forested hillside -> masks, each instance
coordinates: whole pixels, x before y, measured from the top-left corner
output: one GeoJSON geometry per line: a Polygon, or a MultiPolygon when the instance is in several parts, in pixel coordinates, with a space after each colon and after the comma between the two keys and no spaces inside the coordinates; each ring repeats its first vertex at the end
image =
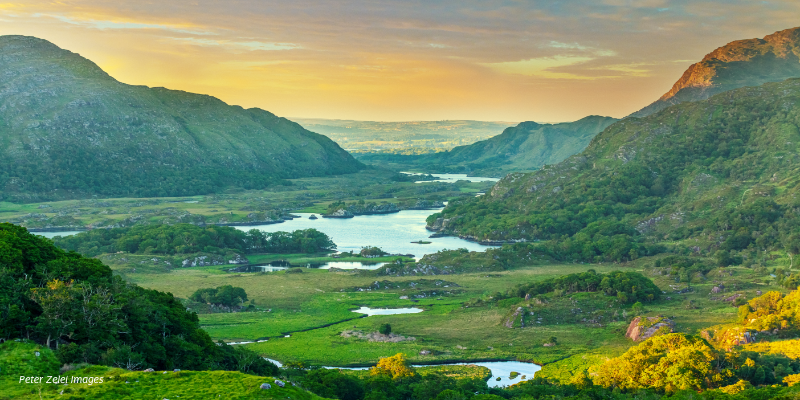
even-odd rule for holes
{"type": "Polygon", "coordinates": [[[245,349],[215,344],[206,332],[200,329],[198,317],[171,294],[142,288],[112,275],[111,269],[97,260],[86,258],[74,252],[64,252],[47,239],[29,233],[23,228],[3,222],[0,226],[0,339],[4,341],[24,338],[55,349],[60,364],[79,363],[101,364],[134,370],[149,368],[167,369],[236,370],[258,374],[277,373],[277,367],[245,349]],[[252,363],[241,363],[242,359],[250,357],[252,363]]]}
{"type": "Polygon", "coordinates": [[[724,92],[705,101],[677,105],[645,118],[629,118],[612,125],[594,139],[585,151],[562,162],[535,172],[510,174],[499,182],[487,196],[450,203],[441,213],[431,216],[428,221],[430,229],[463,235],[477,239],[540,241],[553,252],[574,260],[627,260],[659,251],[654,242],[696,238],[691,245],[701,252],[780,249],[793,257],[800,249],[800,201],[797,197],[800,186],[798,147],[800,143],[800,79],[724,92]]]}
{"type": "Polygon", "coordinates": [[[467,173],[478,176],[502,176],[509,172],[535,170],[544,165],[557,163],[583,150],[595,135],[617,120],[611,117],[589,116],[574,122],[551,124],[541,124],[530,121],[506,129],[500,134],[491,138],[468,145],[455,147],[451,151],[421,155],[365,154],[358,155],[359,159],[368,162],[390,161],[401,164],[408,164],[409,168],[417,168],[432,172],[467,173]]]}
{"type": "Polygon", "coordinates": [[[672,105],[688,101],[703,100],[722,92],[747,86],[756,86],[769,82],[782,81],[786,79],[800,77],[800,28],[793,28],[777,32],[762,39],[751,39],[734,41],[707,54],[701,61],[690,66],[668,92],[659,99],[631,116],[642,117],[652,114],[672,105]]]}
{"type": "Polygon", "coordinates": [[[23,36],[1,36],[0,41],[0,68],[4,74],[0,87],[0,199],[8,201],[29,201],[100,196],[117,197],[179,196],[214,192],[230,187],[252,189],[280,183],[281,179],[347,173],[358,171],[363,166],[327,137],[303,129],[300,125],[260,109],[231,106],[214,97],[160,88],[126,85],[115,80],[90,61],[41,39],[23,36]]]}

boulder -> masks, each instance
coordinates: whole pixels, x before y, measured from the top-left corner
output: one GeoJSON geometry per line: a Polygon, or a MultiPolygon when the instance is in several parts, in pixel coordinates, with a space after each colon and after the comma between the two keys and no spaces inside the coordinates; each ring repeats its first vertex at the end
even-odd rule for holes
{"type": "Polygon", "coordinates": [[[145,372],[152,372],[156,371],[152,368],[148,368],[143,371],[145,372]]]}
{"type": "Polygon", "coordinates": [[[271,389],[271,385],[268,383],[264,383],[260,385],[260,389],[264,390],[265,389],[271,389]]]}
{"type": "Polygon", "coordinates": [[[286,387],[284,382],[279,380],[275,380],[274,383],[278,386],[282,388],[286,387]]]}
{"type": "Polygon", "coordinates": [[[428,350],[421,350],[419,353],[419,354],[425,356],[425,355],[429,355],[432,353],[428,350]]]}
{"type": "Polygon", "coordinates": [[[714,286],[711,291],[712,293],[716,294],[721,292],[723,290],[718,286],[714,286]]]}
{"type": "Polygon", "coordinates": [[[658,317],[635,317],[627,329],[626,336],[627,337],[634,341],[644,341],[654,336],[657,332],[663,328],[668,329],[670,333],[674,331],[675,324],[673,321],[666,318],[658,317]]]}

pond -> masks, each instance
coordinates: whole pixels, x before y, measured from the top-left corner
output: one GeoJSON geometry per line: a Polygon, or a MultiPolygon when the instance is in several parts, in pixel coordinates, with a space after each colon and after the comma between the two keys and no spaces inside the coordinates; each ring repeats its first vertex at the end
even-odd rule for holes
{"type": "Polygon", "coordinates": [[[395,308],[391,309],[385,308],[378,308],[374,309],[367,307],[362,307],[356,310],[352,310],[353,312],[358,313],[365,314],[369,316],[378,315],[391,315],[406,314],[419,313],[424,311],[419,308],[414,307],[408,308],[395,308]]]}
{"type": "Polygon", "coordinates": [[[435,253],[439,250],[465,248],[471,251],[484,251],[495,246],[487,246],[454,237],[427,238],[432,233],[425,229],[426,219],[434,211],[426,210],[404,210],[396,213],[388,214],[358,216],[346,219],[324,218],[309,220],[310,213],[298,213],[301,217],[278,224],[235,227],[242,230],[259,229],[266,232],[286,231],[290,232],[295,230],[313,228],[327,234],[337,245],[340,252],[360,252],[362,246],[376,246],[392,254],[410,254],[419,259],[426,254],[435,253]],[[429,241],[432,243],[423,245],[410,243],[419,240],[429,241]]]}

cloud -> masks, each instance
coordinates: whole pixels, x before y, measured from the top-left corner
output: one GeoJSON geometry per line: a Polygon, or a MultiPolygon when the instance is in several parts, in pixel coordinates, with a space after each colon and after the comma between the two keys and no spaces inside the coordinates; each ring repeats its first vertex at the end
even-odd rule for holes
{"type": "Polygon", "coordinates": [[[84,19],[60,15],[53,15],[49,14],[35,13],[32,17],[46,17],[53,18],[66,23],[79,26],[101,30],[124,29],[126,30],[131,29],[139,30],[144,29],[151,29],[197,35],[215,35],[215,33],[190,25],[177,25],[130,21],[84,19]]]}
{"type": "Polygon", "coordinates": [[[0,3],[0,33],[38,36],[83,55],[104,67],[112,67],[114,77],[126,83],[162,86],[216,95],[231,103],[261,107],[282,114],[362,119],[469,118],[507,120],[569,120],[593,113],[620,116],[640,108],[667,91],[689,65],[716,48],[734,40],[759,37],[797,25],[800,3],[795,0],[773,0],[767,3],[744,0],[596,0],[545,1],[491,0],[428,1],[424,0],[233,0],[226,2],[215,0],[130,1],[108,0],[26,0],[22,3],[0,3]]]}
{"type": "Polygon", "coordinates": [[[590,77],[567,73],[554,71],[555,68],[570,66],[587,62],[594,59],[590,57],[580,56],[553,56],[519,61],[482,64],[498,72],[509,74],[525,75],[551,79],[593,79],[590,77]]]}
{"type": "Polygon", "coordinates": [[[236,41],[220,39],[220,40],[202,38],[186,37],[170,37],[167,39],[202,46],[222,46],[229,49],[234,48],[244,49],[250,51],[254,51],[259,50],[266,51],[289,50],[302,48],[303,47],[292,43],[278,43],[255,41],[236,41]]]}

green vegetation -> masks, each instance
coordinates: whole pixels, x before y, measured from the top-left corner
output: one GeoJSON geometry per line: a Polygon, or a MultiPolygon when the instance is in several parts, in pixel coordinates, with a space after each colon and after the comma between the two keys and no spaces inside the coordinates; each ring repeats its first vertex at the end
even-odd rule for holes
{"type": "Polygon", "coordinates": [[[0,376],[0,399],[28,400],[55,399],[104,399],[197,398],[256,399],[274,400],[283,399],[306,400],[320,399],[320,397],[290,385],[281,388],[274,384],[275,379],[228,371],[205,371],[155,372],[131,371],[119,368],[82,364],[61,366],[52,350],[27,342],[9,341],[0,345],[0,368],[4,372],[0,376]],[[69,383],[73,377],[86,379],[86,383],[51,384],[45,382],[48,377],[62,378],[69,383]],[[19,376],[34,377],[44,377],[41,383],[19,383],[19,376]],[[259,389],[262,383],[270,383],[272,388],[267,390],[259,389]]]}
{"type": "Polygon", "coordinates": [[[0,120],[18,122],[0,127],[4,143],[0,166],[0,200],[23,202],[89,197],[96,195],[111,197],[185,196],[220,192],[230,188],[257,189],[289,183],[284,179],[356,172],[364,166],[326,137],[306,130],[297,124],[263,110],[230,106],[213,97],[166,89],[127,85],[115,80],[87,59],[40,39],[22,36],[2,36],[0,40],[1,68],[11,74],[5,84],[16,94],[4,98],[0,120]]]}
{"type": "Polygon", "coordinates": [[[394,168],[453,173],[468,173],[474,176],[502,176],[509,172],[530,171],[536,170],[544,165],[557,163],[583,150],[595,136],[617,120],[609,117],[590,116],[574,122],[553,124],[539,124],[535,122],[524,122],[514,127],[509,127],[497,136],[468,145],[456,147],[449,151],[432,154],[408,155],[379,153],[355,154],[360,161],[382,165],[388,165],[394,168]]]}
{"type": "Polygon", "coordinates": [[[380,206],[394,204],[399,209],[428,208],[439,202],[487,191],[491,188],[492,182],[470,182],[462,181],[455,183],[434,182],[419,184],[392,180],[397,174],[387,170],[369,169],[352,174],[330,177],[293,179],[291,186],[270,187],[263,190],[232,190],[205,196],[155,198],[103,198],[80,200],[69,200],[39,203],[16,203],[0,202],[0,221],[5,221],[31,228],[50,230],[83,230],[87,228],[113,228],[149,224],[172,224],[189,223],[197,225],[256,225],[280,223],[291,217],[289,210],[325,214],[329,203],[346,200],[351,204],[360,200],[373,202],[380,206]]]}
{"type": "Polygon", "coordinates": [[[204,303],[229,307],[241,305],[248,300],[246,292],[242,288],[229,285],[225,285],[217,288],[203,288],[199,289],[188,298],[191,300],[200,303],[204,303]]]}
{"type": "Polygon", "coordinates": [[[588,270],[587,272],[578,274],[571,274],[530,284],[516,286],[515,291],[519,297],[533,296],[558,291],[567,294],[578,292],[602,292],[606,295],[616,297],[623,303],[634,303],[640,301],[648,302],[658,300],[661,296],[661,290],[649,279],[635,272],[614,271],[606,275],[600,274],[593,270],[588,270]]]}
{"type": "Polygon", "coordinates": [[[111,269],[95,259],[85,258],[74,252],[67,253],[53,245],[50,241],[28,233],[24,228],[5,223],[0,226],[0,331],[0,338],[7,340],[24,337],[48,347],[54,346],[60,363],[90,363],[135,369],[146,368],[173,369],[225,369],[260,374],[275,373],[276,367],[247,349],[216,345],[200,327],[197,315],[186,311],[185,307],[170,294],[144,288],[123,282],[119,277],[112,277],[111,269]],[[249,363],[240,363],[241,359],[250,359],[249,363]]]}
{"type": "Polygon", "coordinates": [[[511,174],[497,184],[490,194],[476,198],[453,201],[441,213],[432,215],[427,222],[431,227],[481,240],[526,240],[531,254],[546,255],[562,261],[627,261],[668,251],[717,257],[717,265],[732,265],[739,262],[760,263],[769,251],[781,252],[789,266],[797,247],[800,214],[796,214],[798,181],[794,172],[800,162],[793,152],[800,142],[796,107],[784,108],[800,97],[797,79],[753,88],[743,88],[699,102],[678,105],[642,119],[627,119],[612,125],[594,139],[586,151],[561,163],[530,174],[511,174]]]}
{"type": "Polygon", "coordinates": [[[315,253],[332,249],[336,247],[328,236],[314,229],[298,230],[290,233],[282,232],[267,233],[253,228],[246,232],[230,227],[221,226],[203,227],[190,224],[178,224],[176,225],[142,225],[128,228],[97,229],[70,236],[54,238],[55,245],[67,250],[76,251],[90,257],[105,253],[114,253],[120,251],[137,254],[160,254],[164,255],[191,254],[200,252],[225,255],[234,252],[239,254],[258,253],[315,253]]]}

